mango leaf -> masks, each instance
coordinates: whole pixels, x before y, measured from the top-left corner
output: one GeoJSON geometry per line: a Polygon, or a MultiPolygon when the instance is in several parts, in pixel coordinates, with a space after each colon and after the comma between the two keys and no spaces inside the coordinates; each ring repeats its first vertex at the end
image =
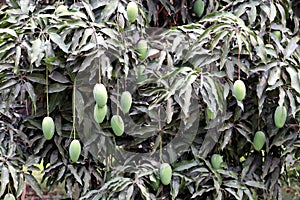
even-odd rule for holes
{"type": "Polygon", "coordinates": [[[74,105],[76,109],[77,112],[76,115],[78,118],[78,123],[81,124],[83,120],[84,112],[84,100],[82,95],[79,90],[76,89],[75,92],[76,90],[75,95],[75,101],[72,102],[76,102],[76,105],[74,105]]]}
{"type": "Polygon", "coordinates": [[[28,93],[31,100],[33,104],[35,112],[36,112],[36,96],[33,85],[29,82],[25,82],[24,87],[27,92],[28,93]]]}
{"type": "Polygon", "coordinates": [[[25,177],[26,183],[30,185],[31,187],[36,193],[41,199],[43,194],[40,186],[40,185],[34,177],[30,174],[25,173],[25,177]]]}
{"type": "Polygon", "coordinates": [[[60,83],[66,83],[70,82],[64,75],[57,71],[53,71],[49,76],[50,78],[60,83]]]}
{"type": "Polygon", "coordinates": [[[116,10],[119,3],[119,1],[117,0],[111,0],[110,2],[109,0],[109,4],[108,2],[103,10],[102,9],[101,16],[101,21],[108,21],[111,16],[115,11],[116,10]]]}
{"type": "Polygon", "coordinates": [[[15,37],[16,39],[18,36],[14,30],[13,29],[5,28],[0,28],[0,34],[1,34],[5,33],[15,37]]]}
{"type": "Polygon", "coordinates": [[[271,24],[272,21],[273,22],[277,14],[276,7],[271,1],[270,3],[270,13],[268,13],[269,19],[271,24]]]}
{"type": "Polygon", "coordinates": [[[300,82],[299,75],[300,71],[298,69],[298,71],[294,68],[290,66],[291,67],[287,67],[286,69],[290,76],[291,80],[291,86],[300,96],[300,82]]]}
{"type": "Polygon", "coordinates": [[[0,90],[3,90],[11,87],[17,83],[17,81],[13,79],[9,79],[11,80],[5,82],[1,84],[0,85],[0,90]]]}
{"type": "Polygon", "coordinates": [[[171,193],[172,199],[176,199],[177,195],[178,197],[180,185],[180,181],[178,177],[174,177],[172,181],[171,182],[171,193]]]}
{"type": "Polygon", "coordinates": [[[40,63],[43,57],[44,57],[44,53],[43,52],[44,50],[43,45],[44,47],[43,42],[40,38],[37,38],[37,39],[33,41],[31,49],[31,55],[30,53],[31,59],[30,61],[32,65],[34,63],[36,62],[36,65],[37,67],[40,66],[41,63],[40,63]]]}
{"type": "Polygon", "coordinates": [[[72,174],[75,178],[77,182],[81,185],[82,185],[82,181],[81,178],[77,172],[73,165],[68,165],[68,169],[70,170],[72,174]]]}
{"type": "Polygon", "coordinates": [[[131,200],[132,198],[133,193],[134,189],[134,187],[135,186],[131,185],[126,192],[126,198],[125,196],[126,200],[131,200]]]}
{"type": "Polygon", "coordinates": [[[23,174],[19,174],[18,176],[19,180],[18,183],[19,183],[17,192],[16,196],[18,197],[21,196],[22,192],[23,193],[25,185],[24,177],[23,174]]]}
{"type": "Polygon", "coordinates": [[[7,162],[8,169],[13,180],[13,184],[16,191],[18,190],[18,184],[19,186],[17,175],[17,171],[13,166],[8,163],[7,162]]]}
{"type": "Polygon", "coordinates": [[[9,182],[9,172],[8,168],[4,165],[2,165],[1,176],[1,180],[0,178],[1,182],[0,195],[1,197],[4,193],[6,189],[6,187],[9,182]]]}
{"type": "Polygon", "coordinates": [[[62,36],[60,36],[56,33],[49,33],[50,39],[56,44],[57,44],[60,49],[66,53],[68,53],[68,49],[67,45],[66,45],[61,37],[62,36]]]}
{"type": "Polygon", "coordinates": [[[289,41],[288,45],[285,50],[284,55],[285,59],[289,58],[295,51],[299,46],[297,43],[298,43],[299,39],[299,37],[297,36],[293,38],[289,41]]]}
{"type": "Polygon", "coordinates": [[[49,88],[48,92],[51,93],[58,93],[64,91],[68,86],[56,83],[55,84],[51,84],[49,87],[49,88]]]}
{"type": "Polygon", "coordinates": [[[95,17],[93,12],[92,9],[91,4],[88,4],[84,1],[82,1],[83,5],[84,5],[85,9],[87,12],[87,13],[93,23],[95,21],[95,17]]]}
{"type": "Polygon", "coordinates": [[[45,85],[46,84],[45,77],[43,74],[37,73],[31,73],[31,74],[27,76],[27,79],[31,81],[32,82],[41,84],[45,85]]]}

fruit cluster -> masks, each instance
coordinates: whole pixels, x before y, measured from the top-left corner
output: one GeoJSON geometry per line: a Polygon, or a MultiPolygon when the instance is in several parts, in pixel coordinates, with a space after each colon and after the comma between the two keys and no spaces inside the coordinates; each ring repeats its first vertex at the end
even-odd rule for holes
{"type": "MultiPolygon", "coordinates": [[[[277,128],[282,128],[284,125],[286,121],[287,115],[287,111],[285,106],[281,105],[279,105],[276,109],[274,115],[274,123],[277,128]]],[[[246,87],[243,81],[241,80],[236,80],[233,85],[233,95],[236,99],[238,101],[242,101],[245,99],[246,95],[246,87]]],[[[254,148],[256,151],[260,151],[263,147],[266,141],[266,136],[264,132],[262,131],[257,131],[254,136],[252,144],[254,148]]],[[[214,154],[211,158],[211,163],[213,168],[215,169],[219,169],[222,167],[221,164],[223,161],[222,157],[218,154],[214,154]]],[[[206,115],[208,119],[212,120],[216,117],[212,111],[208,108],[206,108],[206,115]]]]}

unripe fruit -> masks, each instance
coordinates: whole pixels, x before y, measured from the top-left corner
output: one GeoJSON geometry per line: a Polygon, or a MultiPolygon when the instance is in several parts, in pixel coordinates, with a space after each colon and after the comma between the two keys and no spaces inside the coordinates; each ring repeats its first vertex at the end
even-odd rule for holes
{"type": "Polygon", "coordinates": [[[206,113],[207,117],[211,120],[215,119],[215,116],[213,112],[208,108],[206,108],[206,113]]]}
{"type": "Polygon", "coordinates": [[[170,184],[172,176],[172,170],[171,166],[167,163],[163,163],[162,165],[161,163],[160,170],[160,178],[163,185],[167,185],[170,184]]]}
{"type": "Polygon", "coordinates": [[[244,82],[240,80],[236,80],[234,83],[233,89],[233,93],[236,98],[238,101],[242,101],[245,97],[246,93],[246,88],[244,82]]]}
{"type": "Polygon", "coordinates": [[[223,160],[222,156],[218,154],[213,154],[211,158],[211,163],[213,168],[216,169],[220,169],[221,167],[221,163],[222,165],[223,160]]]}
{"type": "Polygon", "coordinates": [[[257,133],[256,131],[253,142],[254,148],[255,150],[260,151],[264,145],[265,143],[265,136],[264,132],[260,131],[258,131],[257,133]]]}
{"type": "Polygon", "coordinates": [[[57,7],[55,11],[57,13],[61,13],[68,12],[68,9],[65,5],[61,5],[57,7]]]}
{"type": "Polygon", "coordinates": [[[140,40],[137,45],[137,51],[139,55],[139,59],[144,60],[147,56],[148,49],[148,45],[146,40],[140,40]]]}
{"type": "Polygon", "coordinates": [[[128,19],[131,23],[135,22],[138,14],[138,7],[136,3],[134,2],[130,2],[129,4],[128,2],[127,9],[127,15],[128,19]]]}
{"type": "Polygon", "coordinates": [[[121,136],[124,132],[124,123],[121,117],[122,116],[116,115],[114,115],[111,119],[111,126],[116,136],[121,136]]]}
{"type": "Polygon", "coordinates": [[[107,93],[107,91],[104,85],[103,84],[99,84],[97,83],[94,87],[93,91],[93,95],[95,100],[98,105],[98,106],[103,107],[105,104],[106,106],[108,96],[107,93]]]}
{"type": "Polygon", "coordinates": [[[50,117],[45,117],[42,122],[42,130],[45,138],[48,140],[52,139],[53,135],[54,135],[55,127],[53,119],[50,117]]]}
{"type": "Polygon", "coordinates": [[[71,143],[69,147],[69,154],[70,158],[72,161],[73,162],[77,162],[79,158],[81,151],[81,145],[79,141],[80,140],[74,139],[71,143]]]}
{"type": "Polygon", "coordinates": [[[131,107],[132,103],[132,98],[131,94],[127,91],[123,92],[121,96],[120,103],[121,109],[124,114],[128,113],[131,107]]]}
{"type": "Polygon", "coordinates": [[[287,116],[287,111],[285,107],[283,106],[278,106],[275,111],[274,117],[274,121],[277,128],[282,128],[284,126],[287,116]]]}
{"type": "Polygon", "coordinates": [[[197,17],[201,17],[204,11],[204,2],[201,0],[197,0],[194,4],[194,9],[193,9],[195,13],[197,16],[197,17]]]}
{"type": "Polygon", "coordinates": [[[96,104],[94,107],[94,118],[97,123],[102,123],[104,121],[107,111],[107,105],[105,105],[102,107],[101,107],[96,104]]]}
{"type": "Polygon", "coordinates": [[[277,30],[276,30],[272,32],[275,36],[276,34],[276,36],[280,42],[282,38],[281,33],[281,31],[277,30]]]}
{"type": "Polygon", "coordinates": [[[4,196],[4,200],[15,200],[15,198],[13,194],[9,193],[8,193],[4,196]]]}

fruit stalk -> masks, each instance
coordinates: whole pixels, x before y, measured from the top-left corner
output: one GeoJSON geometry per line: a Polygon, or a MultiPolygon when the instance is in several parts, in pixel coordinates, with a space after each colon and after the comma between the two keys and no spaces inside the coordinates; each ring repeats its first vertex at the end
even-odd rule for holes
{"type": "MultiPolygon", "coordinates": [[[[76,102],[76,90],[75,92],[76,86],[76,78],[74,79],[73,92],[73,106],[72,104],[73,108],[72,107],[73,111],[73,126],[72,124],[73,128],[72,126],[73,132],[73,138],[75,139],[76,128],[75,125],[75,118],[76,114],[75,116],[76,112],[75,108],[76,102]]],[[[71,133],[72,135],[72,132],[71,133]]]]}
{"type": "Polygon", "coordinates": [[[238,51],[238,80],[240,80],[240,58],[241,50],[239,46],[238,51]]]}
{"type": "MultiPolygon", "coordinates": [[[[119,102],[119,79],[117,79],[117,102],[119,102]]],[[[117,114],[119,117],[119,108],[117,105],[117,114]]]]}
{"type": "Polygon", "coordinates": [[[46,102],[47,106],[46,104],[47,108],[47,116],[49,116],[49,98],[48,95],[49,97],[48,92],[48,86],[49,88],[48,83],[48,63],[46,66],[46,102]]]}

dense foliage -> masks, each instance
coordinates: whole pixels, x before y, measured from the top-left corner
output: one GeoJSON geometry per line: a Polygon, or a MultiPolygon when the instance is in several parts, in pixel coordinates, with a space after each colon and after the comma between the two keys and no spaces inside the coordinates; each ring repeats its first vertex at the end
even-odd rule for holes
{"type": "Polygon", "coordinates": [[[44,166],[43,182],[50,188],[54,188],[60,183],[64,184],[68,196],[77,199],[157,199],[163,198],[180,199],[281,199],[281,185],[290,182],[291,175],[298,178],[299,154],[300,91],[299,2],[286,0],[280,1],[240,0],[204,1],[204,12],[195,14],[194,1],[179,0],[137,1],[138,13],[136,21],[128,21],[126,9],[129,2],[124,0],[98,1],[70,1],[60,2],[24,0],[8,0],[0,6],[0,138],[1,142],[0,155],[1,182],[0,196],[10,192],[19,198],[24,192],[27,183],[42,197],[41,186],[32,174],[36,168],[35,164],[42,162],[44,166]],[[108,96],[106,117],[102,123],[96,123],[93,113],[95,103],[93,88],[96,83],[101,83],[106,87],[108,96]],[[45,139],[42,130],[42,121],[48,114],[53,118],[56,130],[52,139],[45,139]],[[162,163],[169,163],[173,169],[171,183],[165,185],[160,182],[160,167],[162,163]],[[74,138],[80,141],[82,149],[78,162],[72,162],[68,153],[70,144],[74,138]],[[287,108],[287,118],[282,128],[275,127],[274,114],[278,105],[287,108]],[[132,104],[129,113],[123,113],[119,102],[123,91],[129,91],[132,96],[132,104]],[[124,122],[124,134],[116,136],[111,126],[111,117],[118,114],[124,122]],[[246,87],[245,97],[240,102],[235,99],[233,84],[237,80],[242,80],[246,87]],[[258,130],[266,135],[261,148],[254,148],[253,139],[258,130]],[[142,59],[138,43],[141,39],[148,44],[146,59],[142,59]]]}

